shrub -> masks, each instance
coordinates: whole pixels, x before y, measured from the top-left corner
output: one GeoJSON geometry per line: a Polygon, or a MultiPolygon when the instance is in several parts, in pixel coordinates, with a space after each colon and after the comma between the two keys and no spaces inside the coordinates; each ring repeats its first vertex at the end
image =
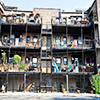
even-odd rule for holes
{"type": "Polygon", "coordinates": [[[95,91],[96,94],[100,94],[100,74],[95,74],[97,75],[92,75],[92,77],[90,79],[91,84],[91,88],[95,91]]]}

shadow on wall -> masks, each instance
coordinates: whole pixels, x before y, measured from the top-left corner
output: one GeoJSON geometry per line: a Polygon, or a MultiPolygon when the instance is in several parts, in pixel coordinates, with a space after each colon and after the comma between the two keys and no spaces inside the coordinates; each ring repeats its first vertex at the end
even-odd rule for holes
{"type": "Polygon", "coordinates": [[[88,98],[90,97],[86,98],[79,98],[75,97],[77,98],[73,97],[71,98],[55,98],[52,100],[100,100],[100,98],[92,97],[88,98]]]}

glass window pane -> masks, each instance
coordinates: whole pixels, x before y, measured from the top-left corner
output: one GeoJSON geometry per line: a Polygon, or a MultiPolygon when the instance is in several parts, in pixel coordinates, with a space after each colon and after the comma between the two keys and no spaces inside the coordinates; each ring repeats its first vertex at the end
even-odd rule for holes
{"type": "Polygon", "coordinates": [[[68,59],[66,58],[64,58],[64,65],[67,65],[68,63],[68,59]]]}
{"type": "Polygon", "coordinates": [[[26,43],[30,42],[30,36],[27,36],[26,41],[26,43]]]}
{"type": "Polygon", "coordinates": [[[60,58],[56,58],[56,63],[61,63],[61,59],[60,58]]]}
{"type": "Polygon", "coordinates": [[[65,37],[63,38],[64,44],[67,44],[67,38],[65,37]]]}
{"type": "Polygon", "coordinates": [[[37,58],[33,58],[33,62],[32,60],[33,63],[37,63],[37,58]]]}
{"type": "Polygon", "coordinates": [[[28,56],[25,60],[26,63],[29,63],[29,59],[28,56]]]}
{"type": "Polygon", "coordinates": [[[13,63],[13,57],[9,57],[9,63],[13,63]]]}
{"type": "Polygon", "coordinates": [[[36,36],[33,37],[33,42],[36,43],[37,43],[38,39],[38,37],[36,36]]]}

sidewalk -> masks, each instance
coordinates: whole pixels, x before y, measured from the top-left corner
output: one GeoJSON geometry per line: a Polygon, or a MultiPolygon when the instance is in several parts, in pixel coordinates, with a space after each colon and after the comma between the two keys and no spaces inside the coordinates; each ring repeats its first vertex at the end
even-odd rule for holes
{"type": "Polygon", "coordinates": [[[58,93],[54,92],[50,93],[39,93],[25,92],[17,92],[11,93],[13,92],[8,92],[6,93],[0,93],[0,96],[9,96],[10,95],[17,96],[15,95],[20,96],[25,96],[23,95],[28,96],[33,96],[42,97],[40,96],[52,97],[50,96],[56,97],[60,96],[67,97],[100,97],[100,94],[96,94],[82,93],[78,94],[76,93],[58,93]]]}

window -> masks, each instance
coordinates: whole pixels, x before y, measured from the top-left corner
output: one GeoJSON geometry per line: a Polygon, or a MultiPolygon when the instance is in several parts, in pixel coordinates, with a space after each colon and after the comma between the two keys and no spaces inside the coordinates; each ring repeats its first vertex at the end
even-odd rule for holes
{"type": "Polygon", "coordinates": [[[26,41],[26,43],[29,43],[30,41],[30,36],[27,36],[26,41]]]}
{"type": "Polygon", "coordinates": [[[61,38],[60,37],[56,37],[56,46],[60,46],[61,38]]]}
{"type": "Polygon", "coordinates": [[[4,35],[4,40],[2,41],[7,43],[7,35],[4,35]]]}
{"type": "Polygon", "coordinates": [[[89,63],[90,63],[90,57],[86,57],[86,62],[89,63]]]}
{"type": "Polygon", "coordinates": [[[87,36],[85,39],[85,44],[88,45],[89,43],[89,38],[87,36]]]}
{"type": "Polygon", "coordinates": [[[59,24],[59,18],[56,18],[56,24],[59,24]]]}
{"type": "Polygon", "coordinates": [[[36,57],[32,59],[32,61],[33,67],[37,67],[37,65],[38,59],[36,57]]]}
{"type": "Polygon", "coordinates": [[[78,58],[75,58],[74,64],[75,66],[79,66],[79,62],[78,58]]]}
{"type": "Polygon", "coordinates": [[[13,57],[9,57],[9,63],[13,63],[13,57]]]}
{"type": "Polygon", "coordinates": [[[66,56],[64,59],[64,65],[67,65],[68,64],[68,60],[66,56]]]}
{"type": "Polygon", "coordinates": [[[15,35],[11,35],[10,39],[10,43],[14,44],[15,42],[15,35]]]}
{"type": "Polygon", "coordinates": [[[10,43],[14,44],[15,41],[14,38],[11,38],[10,41],[10,43]]]}
{"type": "Polygon", "coordinates": [[[82,38],[80,37],[78,37],[78,44],[82,45],[82,38]]]}
{"type": "Polygon", "coordinates": [[[33,41],[36,46],[37,40],[38,42],[38,37],[37,36],[33,36],[33,41]]]}
{"type": "Polygon", "coordinates": [[[17,18],[18,19],[22,18],[21,17],[18,13],[17,18]]]}
{"type": "Polygon", "coordinates": [[[63,24],[66,24],[66,18],[63,18],[63,24]]]}
{"type": "Polygon", "coordinates": [[[58,66],[58,68],[61,64],[61,58],[56,58],[56,63],[58,66]]]}
{"type": "Polygon", "coordinates": [[[72,57],[71,60],[72,64],[74,64],[74,57],[72,57]]]}
{"type": "Polygon", "coordinates": [[[73,36],[71,36],[70,41],[72,45],[73,40],[73,36]]]}
{"type": "Polygon", "coordinates": [[[23,35],[20,35],[19,42],[22,42],[23,41],[22,36],[23,35]]]}
{"type": "Polygon", "coordinates": [[[27,57],[26,56],[25,62],[27,65],[30,61],[31,60],[27,57]]]}
{"type": "Polygon", "coordinates": [[[64,44],[67,44],[67,38],[65,37],[63,38],[64,44]]]}

